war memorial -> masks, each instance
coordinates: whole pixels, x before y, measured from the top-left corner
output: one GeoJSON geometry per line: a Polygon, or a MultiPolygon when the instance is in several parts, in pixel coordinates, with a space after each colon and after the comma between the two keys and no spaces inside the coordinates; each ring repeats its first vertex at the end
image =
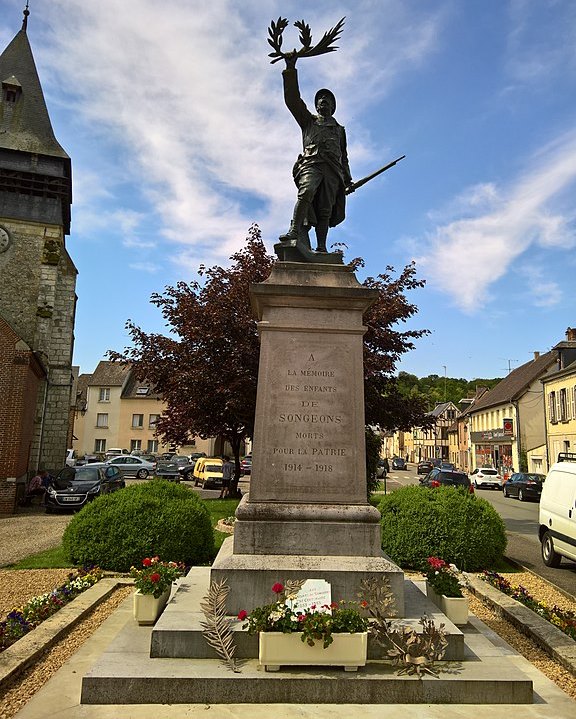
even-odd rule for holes
{"type": "Polygon", "coordinates": [[[342,31],[343,19],[314,46],[308,26],[299,22],[301,49],[283,53],[281,38],[289,22],[281,18],[269,28],[272,63],[283,61],[284,102],[302,131],[303,149],[292,171],[297,194],[290,226],[275,244],[277,261],[267,281],[251,287],[251,299],[261,341],[251,489],[237,508],[234,535],[225,541],[212,567],[194,567],[180,584],[152,630],[127,621],[82,680],[81,701],[86,711],[90,705],[199,704],[533,704],[533,683],[504,652],[492,646],[473,624],[471,632],[452,623],[380,548],[380,513],[367,501],[364,429],[363,357],[363,314],[375,299],[376,291],[362,286],[340,252],[327,251],[328,230],[344,220],[346,196],[393,165],[397,160],[354,184],[347,159],[345,129],[335,120],[336,98],[331,90],[321,88],[314,97],[315,114],[310,111],[299,94],[297,61],[336,50],[334,43],[342,31]],[[355,600],[365,579],[384,583],[393,597],[398,630],[422,631],[421,617],[426,616],[445,631],[446,649],[435,675],[402,675],[389,663],[386,648],[369,640],[367,664],[352,672],[344,672],[342,667],[282,666],[269,673],[258,661],[258,637],[247,634],[236,614],[270,602],[270,590],[273,584],[323,579],[333,599],[355,600]],[[234,649],[234,672],[204,635],[205,615],[200,607],[213,586],[226,587],[226,614],[234,649]]]}

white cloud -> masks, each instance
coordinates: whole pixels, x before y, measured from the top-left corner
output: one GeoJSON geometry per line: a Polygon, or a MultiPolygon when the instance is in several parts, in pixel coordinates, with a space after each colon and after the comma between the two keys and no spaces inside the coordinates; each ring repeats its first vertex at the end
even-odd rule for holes
{"type": "MultiPolygon", "coordinates": [[[[159,234],[169,241],[194,249],[183,251],[190,256],[209,256],[221,261],[240,245],[251,222],[258,221],[268,239],[286,229],[296,192],[289,172],[300,149],[300,132],[282,102],[281,63],[271,66],[268,61],[267,28],[271,18],[288,11],[277,2],[178,3],[173,0],[160,3],[149,0],[104,0],[87,4],[78,0],[57,0],[44,10],[54,14],[54,29],[42,54],[56,83],[66,91],[71,113],[76,113],[105,147],[94,149],[103,164],[107,150],[114,149],[116,165],[101,174],[101,192],[108,192],[123,215],[127,215],[114,183],[130,180],[149,204],[150,213],[158,214],[159,234]]],[[[299,63],[303,96],[310,99],[316,86],[333,85],[347,99],[342,122],[390,90],[403,73],[420,64],[435,48],[442,16],[439,12],[422,15],[396,2],[357,2],[353,19],[347,20],[340,51],[327,57],[299,63]],[[397,29],[382,42],[381,31],[384,21],[397,29]]],[[[290,8],[291,20],[303,14],[311,26],[316,40],[339,16],[331,2],[290,8]]],[[[110,207],[104,214],[84,196],[75,219],[75,231],[85,231],[116,219],[110,207]]],[[[361,127],[350,146],[351,161],[365,161],[370,155],[370,139],[361,127]]],[[[143,244],[135,227],[125,227],[127,244],[143,244]]],[[[297,30],[288,28],[286,46],[297,41],[297,30]]],[[[81,170],[75,169],[76,180],[82,182],[81,170]]]]}
{"type": "Polygon", "coordinates": [[[551,307],[560,303],[562,299],[562,291],[557,282],[545,277],[545,271],[540,267],[536,267],[527,265],[520,268],[519,272],[525,281],[527,289],[527,293],[530,297],[533,304],[537,307],[551,307]]]}
{"type": "MultiPolygon", "coordinates": [[[[506,274],[512,263],[532,246],[569,249],[576,245],[575,214],[572,199],[565,197],[576,185],[576,132],[557,139],[533,158],[521,176],[507,186],[479,185],[468,189],[452,203],[452,208],[459,210],[460,217],[446,221],[435,228],[426,239],[430,249],[423,249],[418,260],[426,269],[432,285],[451,295],[458,306],[467,311],[479,309],[489,300],[489,287],[506,274]]],[[[544,303],[549,304],[551,298],[559,298],[555,286],[549,285],[544,303]]]]}
{"type": "Polygon", "coordinates": [[[134,263],[130,263],[128,268],[138,271],[145,272],[151,274],[157,273],[161,269],[159,265],[152,262],[138,262],[134,263]]]}

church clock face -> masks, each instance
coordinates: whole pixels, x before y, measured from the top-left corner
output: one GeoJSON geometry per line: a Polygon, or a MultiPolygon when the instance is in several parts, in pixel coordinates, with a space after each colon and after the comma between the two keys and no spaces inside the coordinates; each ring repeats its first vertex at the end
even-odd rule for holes
{"type": "Polygon", "coordinates": [[[0,225],[0,253],[6,251],[10,245],[10,236],[7,230],[0,225]]]}

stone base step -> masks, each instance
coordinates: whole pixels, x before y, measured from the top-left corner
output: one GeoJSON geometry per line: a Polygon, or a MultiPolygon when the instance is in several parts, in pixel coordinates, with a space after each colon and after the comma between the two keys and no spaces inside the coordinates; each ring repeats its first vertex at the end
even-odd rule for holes
{"type": "Polygon", "coordinates": [[[284,668],[278,672],[268,673],[254,659],[242,662],[240,673],[234,673],[217,660],[156,659],[111,651],[105,654],[88,675],[83,678],[81,700],[82,704],[254,704],[522,704],[531,704],[533,700],[532,682],[511,662],[501,659],[489,663],[439,664],[439,678],[427,676],[423,678],[398,676],[393,667],[384,662],[370,663],[353,673],[342,670],[312,667],[284,668]]]}
{"type": "MultiPolygon", "coordinates": [[[[205,619],[199,608],[201,600],[207,595],[210,577],[210,567],[199,567],[191,570],[187,577],[182,580],[176,592],[152,631],[150,656],[154,658],[183,658],[216,659],[217,655],[204,638],[200,624],[205,619]]],[[[460,630],[448,620],[415,583],[405,579],[403,591],[406,615],[401,621],[402,625],[414,627],[417,631],[421,630],[420,619],[425,614],[433,618],[437,624],[444,623],[448,642],[445,660],[464,660],[464,636],[460,630]]],[[[233,619],[234,640],[236,645],[236,656],[240,658],[256,658],[258,654],[258,637],[249,635],[241,629],[243,622],[233,619]]],[[[383,659],[387,657],[386,648],[379,646],[369,637],[368,659],[383,659]]]]}

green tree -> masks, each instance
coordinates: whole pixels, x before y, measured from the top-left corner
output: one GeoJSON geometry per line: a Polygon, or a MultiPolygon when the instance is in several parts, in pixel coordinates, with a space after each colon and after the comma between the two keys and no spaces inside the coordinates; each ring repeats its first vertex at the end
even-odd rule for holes
{"type": "MultiPolygon", "coordinates": [[[[157,423],[157,432],[167,441],[182,445],[192,433],[204,438],[220,435],[228,441],[233,449],[236,469],[232,493],[236,490],[240,474],[239,455],[242,440],[252,435],[254,426],[259,353],[257,326],[251,309],[249,288],[252,283],[263,282],[269,275],[275,259],[266,253],[259,228],[254,224],[249,231],[245,247],[231,257],[231,267],[200,268],[198,280],[166,288],[163,294],[154,294],[151,300],[161,311],[172,336],[146,332],[129,320],[126,325],[133,344],[122,353],[109,351],[111,359],[131,362],[138,378],[151,382],[167,404],[167,409],[157,423]]],[[[418,308],[407,300],[407,291],[423,285],[412,262],[395,278],[391,267],[375,278],[369,276],[362,285],[378,291],[377,299],[365,315],[364,360],[366,423],[386,429],[407,429],[416,424],[424,425],[426,406],[422,397],[404,397],[394,374],[396,363],[402,354],[414,348],[414,340],[425,334],[426,330],[399,331],[396,326],[415,314],[418,308]]],[[[362,260],[354,260],[352,267],[362,266],[362,260]]]]}
{"type": "Polygon", "coordinates": [[[230,495],[236,494],[240,471],[240,451],[242,441],[253,434],[258,366],[259,342],[248,291],[250,284],[264,281],[270,274],[273,259],[266,252],[258,226],[250,227],[245,246],[231,257],[232,263],[228,269],[217,266],[208,269],[202,266],[198,273],[199,279],[188,283],[180,282],[174,287],[167,287],[162,295],[154,294],[150,301],[160,309],[173,336],[145,332],[129,320],[126,325],[134,345],[121,353],[109,352],[111,359],[131,362],[139,379],[152,382],[167,404],[167,409],[158,420],[157,431],[168,442],[184,444],[191,434],[206,438],[220,435],[229,442],[235,458],[235,474],[230,495]]]}

